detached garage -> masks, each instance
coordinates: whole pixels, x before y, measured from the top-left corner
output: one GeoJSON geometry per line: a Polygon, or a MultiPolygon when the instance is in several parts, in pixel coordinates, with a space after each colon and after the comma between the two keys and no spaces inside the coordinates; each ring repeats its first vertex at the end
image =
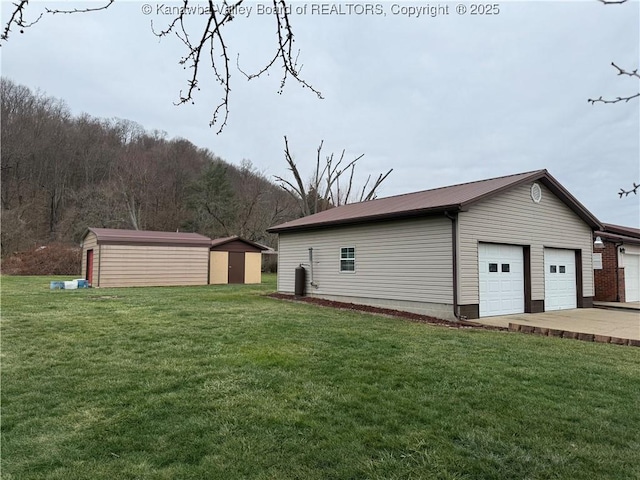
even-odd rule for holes
{"type": "Polygon", "coordinates": [[[261,284],[262,251],[270,249],[266,246],[235,236],[210,240],[210,284],[261,284]]]}
{"type": "Polygon", "coordinates": [[[209,252],[211,241],[208,237],[192,233],[142,231],[99,228],[89,228],[84,235],[82,241],[82,273],[93,287],[153,286],[178,285],[206,285],[208,281],[209,252]]]}
{"type": "Polygon", "coordinates": [[[272,227],[268,231],[279,234],[278,290],[283,293],[294,293],[295,268],[301,265],[306,269],[306,294],[327,299],[409,311],[447,319],[481,317],[592,306],[594,294],[592,231],[602,228],[597,219],[553,177],[545,169],[451,186],[342,206],[272,227]]]}

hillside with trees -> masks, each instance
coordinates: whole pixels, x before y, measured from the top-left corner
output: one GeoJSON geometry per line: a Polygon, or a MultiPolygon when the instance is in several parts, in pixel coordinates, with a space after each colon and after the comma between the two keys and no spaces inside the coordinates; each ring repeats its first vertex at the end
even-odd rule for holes
{"type": "Polygon", "coordinates": [[[3,258],[14,253],[53,243],[78,244],[85,228],[96,227],[196,232],[213,237],[240,235],[254,241],[273,245],[275,239],[264,231],[268,226],[300,216],[296,203],[287,192],[270,181],[246,159],[239,167],[230,164],[206,149],[200,148],[182,138],[168,139],[165,132],[149,131],[129,120],[96,118],[85,114],[74,117],[64,102],[2,78],[0,87],[1,101],[1,207],[2,221],[1,244],[3,258]]]}

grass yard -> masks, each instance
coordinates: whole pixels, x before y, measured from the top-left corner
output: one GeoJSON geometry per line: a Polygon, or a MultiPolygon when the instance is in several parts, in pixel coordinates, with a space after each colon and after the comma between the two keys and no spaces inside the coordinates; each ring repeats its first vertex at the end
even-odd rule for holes
{"type": "Polygon", "coordinates": [[[276,300],[263,296],[276,288],[273,275],[261,286],[217,286],[48,291],[49,277],[2,277],[2,453],[2,479],[470,479],[640,479],[640,349],[502,332],[460,330],[276,300]]]}

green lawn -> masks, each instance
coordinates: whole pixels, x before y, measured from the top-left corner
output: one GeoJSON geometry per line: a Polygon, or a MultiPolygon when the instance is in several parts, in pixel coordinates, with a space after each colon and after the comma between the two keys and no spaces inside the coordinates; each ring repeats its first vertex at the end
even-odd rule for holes
{"type": "Polygon", "coordinates": [[[272,276],[261,286],[177,287],[49,291],[49,277],[2,277],[2,479],[442,479],[640,479],[640,349],[502,332],[454,329],[276,300],[263,296],[276,287],[272,276]]]}

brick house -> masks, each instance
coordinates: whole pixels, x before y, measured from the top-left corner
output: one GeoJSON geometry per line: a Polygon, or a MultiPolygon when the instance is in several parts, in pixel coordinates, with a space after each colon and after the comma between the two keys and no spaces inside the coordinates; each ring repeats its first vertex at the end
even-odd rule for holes
{"type": "Polygon", "coordinates": [[[594,267],[595,301],[622,302],[635,302],[640,301],[640,229],[608,224],[603,224],[603,229],[594,233],[594,267]],[[602,246],[598,247],[597,238],[601,240],[602,246]]]}

